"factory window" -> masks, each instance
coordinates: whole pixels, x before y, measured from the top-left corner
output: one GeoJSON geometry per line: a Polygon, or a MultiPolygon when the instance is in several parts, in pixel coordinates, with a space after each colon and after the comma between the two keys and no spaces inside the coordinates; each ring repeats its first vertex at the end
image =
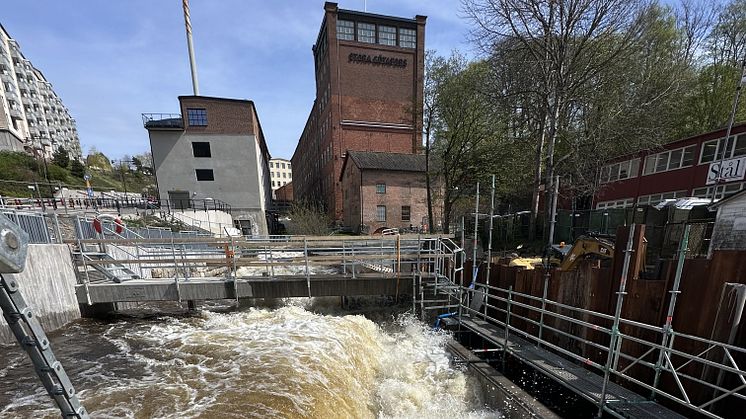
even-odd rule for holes
{"type": "Polygon", "coordinates": [[[407,222],[411,220],[411,207],[409,206],[402,206],[401,209],[401,220],[407,222]]]}
{"type": "Polygon", "coordinates": [[[189,126],[207,126],[207,120],[206,109],[202,108],[187,108],[187,117],[189,126]]]}
{"type": "Polygon", "coordinates": [[[197,181],[214,181],[214,173],[212,169],[195,169],[195,170],[197,181]]]}
{"type": "Polygon", "coordinates": [[[650,155],[646,157],[643,171],[643,175],[647,175],[692,166],[694,162],[694,155],[695,145],[650,155]]]}
{"type": "Polygon", "coordinates": [[[358,23],[357,28],[357,38],[358,42],[369,43],[375,43],[376,39],[375,26],[374,24],[364,23],[358,23]]]}
{"type": "Polygon", "coordinates": [[[378,43],[384,45],[396,46],[396,28],[388,26],[378,26],[378,43]]]}
{"type": "Polygon", "coordinates": [[[622,180],[636,177],[639,170],[640,158],[630,160],[619,163],[615,163],[601,168],[600,181],[602,183],[614,182],[618,180],[622,180]]]}
{"type": "Polygon", "coordinates": [[[379,194],[385,194],[386,192],[386,184],[384,183],[377,183],[376,186],[376,193],[379,194]]]}
{"type": "Polygon", "coordinates": [[[337,39],[346,40],[354,40],[354,22],[350,21],[342,20],[337,20],[337,39]]]}
{"type": "Polygon", "coordinates": [[[722,159],[726,159],[739,156],[746,155],[746,135],[739,135],[737,138],[732,135],[726,143],[723,138],[717,140],[713,140],[703,143],[700,163],[707,163],[722,159]]]}
{"type": "Polygon", "coordinates": [[[416,48],[416,30],[411,29],[399,28],[399,46],[405,48],[416,48]]]}
{"type": "Polygon", "coordinates": [[[273,162],[269,162],[269,167],[271,168],[275,167],[274,166],[273,162]]]}
{"type": "Polygon", "coordinates": [[[192,142],[193,154],[194,158],[211,158],[211,150],[209,142],[192,142]]]}
{"type": "Polygon", "coordinates": [[[386,206],[382,205],[378,205],[376,208],[376,220],[379,222],[386,222],[386,206]]]}
{"type": "Polygon", "coordinates": [[[280,163],[282,169],[285,169],[285,163],[280,163]]]}

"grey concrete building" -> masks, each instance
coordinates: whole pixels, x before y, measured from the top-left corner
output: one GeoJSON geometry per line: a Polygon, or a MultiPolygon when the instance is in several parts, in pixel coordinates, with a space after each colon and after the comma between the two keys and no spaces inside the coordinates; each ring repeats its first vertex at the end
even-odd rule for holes
{"type": "Polygon", "coordinates": [[[181,114],[143,114],[144,125],[149,134],[156,178],[161,202],[173,206],[200,206],[209,201],[220,201],[230,205],[233,218],[239,228],[254,235],[269,234],[266,211],[271,199],[270,175],[268,164],[270,156],[253,101],[197,96],[179,96],[181,114]]]}
{"type": "Polygon", "coordinates": [[[55,150],[60,146],[67,150],[71,158],[81,159],[81,149],[75,121],[40,70],[34,67],[21,51],[19,43],[9,35],[5,28],[0,25],[0,150],[25,151],[39,157],[50,158],[55,150]]]}

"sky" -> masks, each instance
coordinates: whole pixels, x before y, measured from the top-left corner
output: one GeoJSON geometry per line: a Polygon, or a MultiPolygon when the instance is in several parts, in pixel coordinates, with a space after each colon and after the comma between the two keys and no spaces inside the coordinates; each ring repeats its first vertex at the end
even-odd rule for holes
{"type": "MultiPolygon", "coordinates": [[[[0,22],[19,43],[24,54],[46,77],[76,120],[84,155],[93,147],[112,158],[149,151],[148,135],[142,124],[141,114],[151,112],[178,113],[178,96],[192,94],[181,0],[67,0],[25,0],[3,2],[0,12],[0,22]]],[[[191,0],[190,4],[200,91],[202,95],[254,100],[272,157],[291,158],[315,97],[312,48],[322,20],[324,0],[191,0]]],[[[461,17],[459,0],[367,0],[367,12],[412,18],[418,14],[427,16],[425,47],[446,55],[456,49],[469,53],[475,49],[468,41],[469,22],[461,17]]],[[[339,8],[363,10],[365,0],[339,0],[339,8]]]]}

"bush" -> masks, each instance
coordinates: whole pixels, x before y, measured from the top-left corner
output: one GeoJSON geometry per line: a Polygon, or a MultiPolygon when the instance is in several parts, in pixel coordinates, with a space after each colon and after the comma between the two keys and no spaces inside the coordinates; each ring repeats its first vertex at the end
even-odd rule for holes
{"type": "Polygon", "coordinates": [[[70,162],[69,154],[68,153],[63,146],[59,146],[53,154],[52,161],[53,163],[62,168],[67,168],[70,162]]]}
{"type": "Polygon", "coordinates": [[[86,171],[85,167],[79,160],[75,159],[73,159],[71,164],[70,167],[70,172],[72,176],[82,179],[84,176],[86,171]]]}
{"type": "Polygon", "coordinates": [[[48,168],[47,176],[50,181],[55,181],[66,182],[68,175],[68,171],[65,169],[55,164],[50,164],[48,168]]]}
{"type": "Polygon", "coordinates": [[[291,208],[288,216],[290,220],[286,226],[287,233],[293,235],[328,235],[331,231],[331,220],[323,209],[319,206],[313,204],[301,203],[295,203],[291,208]]]}

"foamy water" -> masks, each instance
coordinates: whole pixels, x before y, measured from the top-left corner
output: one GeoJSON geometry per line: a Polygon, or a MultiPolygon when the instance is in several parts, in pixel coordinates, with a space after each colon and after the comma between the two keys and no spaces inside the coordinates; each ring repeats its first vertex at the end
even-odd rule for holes
{"type": "MultiPolygon", "coordinates": [[[[483,408],[479,387],[468,375],[452,366],[444,347],[448,336],[431,330],[408,314],[383,322],[374,322],[361,315],[324,315],[308,310],[305,303],[296,303],[274,309],[251,309],[230,313],[203,312],[197,317],[166,317],[144,321],[119,321],[111,325],[92,327],[83,324],[71,328],[53,342],[80,392],[80,396],[92,417],[163,418],[261,417],[338,418],[369,418],[500,417],[497,413],[483,408]],[[78,354],[68,346],[76,342],[82,346],[78,354]]],[[[36,382],[24,357],[7,350],[0,350],[0,417],[59,417],[40,386],[10,389],[21,374],[36,382]]]]}

